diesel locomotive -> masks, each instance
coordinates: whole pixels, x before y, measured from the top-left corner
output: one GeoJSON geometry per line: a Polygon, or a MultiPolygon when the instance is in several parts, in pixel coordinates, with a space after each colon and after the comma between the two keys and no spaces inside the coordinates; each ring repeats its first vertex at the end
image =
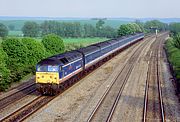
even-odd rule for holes
{"type": "Polygon", "coordinates": [[[42,94],[46,94],[53,95],[59,92],[59,90],[64,88],[65,86],[63,85],[68,85],[72,82],[74,82],[70,79],[73,77],[77,77],[87,71],[89,67],[91,67],[109,56],[113,55],[113,54],[127,46],[136,42],[144,38],[144,33],[140,33],[132,35],[109,40],[95,44],[76,50],[71,51],[56,55],[50,57],[42,60],[36,65],[36,82],[37,90],[41,92],[42,94]]]}

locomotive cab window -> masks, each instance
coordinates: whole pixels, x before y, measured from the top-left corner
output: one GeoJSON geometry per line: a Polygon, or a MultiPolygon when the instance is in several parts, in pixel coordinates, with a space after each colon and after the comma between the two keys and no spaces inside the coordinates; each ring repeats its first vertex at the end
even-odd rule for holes
{"type": "Polygon", "coordinates": [[[58,68],[58,66],[56,65],[40,65],[37,67],[37,71],[42,72],[55,72],[59,71],[58,68]]]}
{"type": "Polygon", "coordinates": [[[39,71],[43,72],[47,71],[47,65],[40,65],[37,67],[37,71],[39,71]]]}
{"type": "Polygon", "coordinates": [[[48,71],[51,72],[55,72],[59,71],[58,68],[58,66],[56,65],[48,65],[48,71]]]}

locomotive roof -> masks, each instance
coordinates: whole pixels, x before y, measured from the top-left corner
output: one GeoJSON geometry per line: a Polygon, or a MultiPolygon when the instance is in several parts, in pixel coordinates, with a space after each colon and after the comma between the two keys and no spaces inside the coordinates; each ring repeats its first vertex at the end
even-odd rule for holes
{"type": "Polygon", "coordinates": [[[67,52],[60,54],[55,55],[45,59],[39,62],[38,64],[60,64],[64,65],[76,60],[82,58],[82,54],[76,51],[70,51],[68,52],[67,52]]]}
{"type": "Polygon", "coordinates": [[[46,65],[47,64],[48,66],[48,64],[51,65],[53,65],[59,64],[63,63],[55,58],[46,58],[48,59],[44,59],[39,62],[38,61],[38,65],[46,65]]]}

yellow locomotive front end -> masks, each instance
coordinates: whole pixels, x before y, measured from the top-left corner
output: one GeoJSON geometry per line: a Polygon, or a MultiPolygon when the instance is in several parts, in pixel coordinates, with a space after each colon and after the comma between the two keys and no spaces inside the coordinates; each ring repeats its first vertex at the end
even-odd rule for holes
{"type": "Polygon", "coordinates": [[[38,64],[36,67],[36,86],[38,91],[42,94],[52,95],[56,94],[57,90],[58,92],[59,82],[59,65],[50,63],[51,64],[47,64],[47,61],[46,63],[38,64]]]}
{"type": "Polygon", "coordinates": [[[57,72],[36,72],[36,83],[45,84],[59,84],[59,73],[57,72]]]}

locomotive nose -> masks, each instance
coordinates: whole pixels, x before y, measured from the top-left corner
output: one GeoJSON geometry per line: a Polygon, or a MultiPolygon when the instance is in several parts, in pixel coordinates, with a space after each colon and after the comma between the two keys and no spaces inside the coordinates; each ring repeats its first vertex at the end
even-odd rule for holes
{"type": "Polygon", "coordinates": [[[45,83],[52,84],[59,84],[59,80],[57,79],[59,79],[59,75],[58,72],[36,72],[36,83],[40,83],[47,84],[45,83]]]}

